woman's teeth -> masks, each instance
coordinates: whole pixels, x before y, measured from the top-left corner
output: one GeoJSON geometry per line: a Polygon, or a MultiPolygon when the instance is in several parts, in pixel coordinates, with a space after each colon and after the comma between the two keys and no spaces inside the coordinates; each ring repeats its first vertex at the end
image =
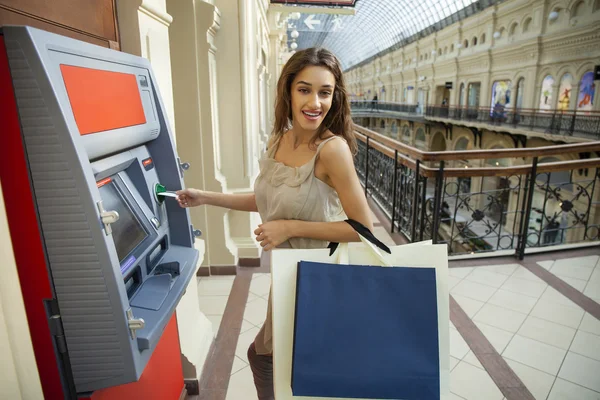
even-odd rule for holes
{"type": "Polygon", "coordinates": [[[309,118],[314,119],[318,118],[321,114],[321,112],[309,112],[303,111],[303,114],[309,118]]]}

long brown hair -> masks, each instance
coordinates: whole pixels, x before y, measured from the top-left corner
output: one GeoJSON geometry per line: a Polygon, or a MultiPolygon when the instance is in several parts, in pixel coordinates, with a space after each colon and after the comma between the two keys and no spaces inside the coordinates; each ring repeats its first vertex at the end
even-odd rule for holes
{"type": "Polygon", "coordinates": [[[343,75],[339,61],[334,54],[323,48],[309,48],[295,53],[284,66],[277,84],[277,92],[275,104],[275,121],[272,133],[273,137],[271,143],[276,143],[289,128],[292,122],[293,117],[291,103],[291,86],[298,73],[308,66],[320,66],[328,69],[335,76],[335,85],[331,108],[308,145],[315,146],[316,139],[323,139],[322,135],[329,129],[334,135],[340,136],[345,139],[353,155],[357,152],[357,145],[353,129],[350,105],[347,94],[343,75]]]}

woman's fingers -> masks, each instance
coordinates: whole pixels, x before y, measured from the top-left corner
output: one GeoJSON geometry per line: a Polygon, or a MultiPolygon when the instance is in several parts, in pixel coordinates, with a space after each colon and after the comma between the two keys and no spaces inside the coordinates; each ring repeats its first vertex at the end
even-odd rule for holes
{"type": "Polygon", "coordinates": [[[263,250],[267,251],[273,248],[273,246],[270,239],[267,239],[265,235],[261,226],[260,224],[259,226],[254,232],[257,237],[256,238],[256,242],[260,242],[260,246],[264,249],[263,250]]]}
{"type": "Polygon", "coordinates": [[[189,199],[186,195],[182,194],[184,195],[179,195],[177,198],[177,200],[180,206],[181,207],[185,208],[189,206],[189,199]]]}
{"type": "Polygon", "coordinates": [[[276,247],[270,240],[262,240],[260,244],[264,251],[268,251],[276,247]]]}

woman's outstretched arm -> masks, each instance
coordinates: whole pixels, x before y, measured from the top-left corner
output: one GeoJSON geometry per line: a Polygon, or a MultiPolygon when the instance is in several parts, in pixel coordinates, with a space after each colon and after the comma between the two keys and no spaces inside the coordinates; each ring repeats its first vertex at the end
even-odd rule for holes
{"type": "Polygon", "coordinates": [[[179,206],[186,208],[204,205],[211,205],[241,211],[256,212],[258,211],[254,193],[240,194],[230,194],[198,190],[198,189],[189,188],[176,192],[179,206]]]}

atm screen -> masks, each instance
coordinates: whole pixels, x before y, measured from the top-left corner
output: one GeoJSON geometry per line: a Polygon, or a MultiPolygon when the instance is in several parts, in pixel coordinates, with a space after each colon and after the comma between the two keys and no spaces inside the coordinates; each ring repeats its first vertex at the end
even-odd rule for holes
{"type": "Polygon", "coordinates": [[[119,219],[115,223],[111,224],[113,238],[120,264],[122,264],[127,255],[145,239],[148,235],[141,224],[115,186],[114,182],[110,182],[98,188],[103,201],[104,209],[115,211],[119,214],[119,219]]]}

